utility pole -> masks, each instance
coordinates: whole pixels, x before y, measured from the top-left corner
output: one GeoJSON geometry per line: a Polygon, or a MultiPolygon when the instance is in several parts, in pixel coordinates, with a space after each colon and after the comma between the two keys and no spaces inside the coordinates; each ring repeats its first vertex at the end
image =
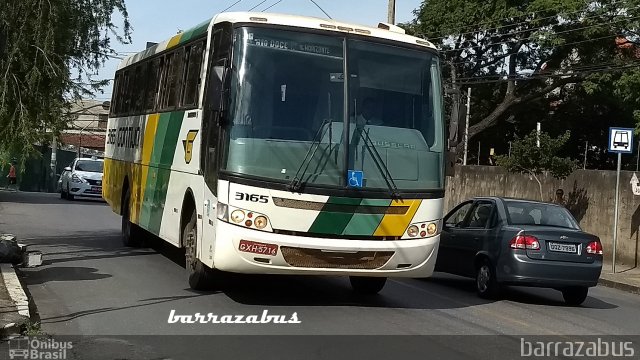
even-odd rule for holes
{"type": "Polygon", "coordinates": [[[394,25],[395,25],[395,0],[389,0],[388,7],[388,23],[394,25]]]}
{"type": "Polygon", "coordinates": [[[53,135],[51,148],[52,148],[50,165],[52,177],[53,178],[52,183],[54,187],[54,192],[56,189],[56,180],[57,158],[57,141],[55,133],[53,135]]]}
{"type": "Polygon", "coordinates": [[[583,166],[583,170],[586,169],[586,165],[588,153],[588,141],[586,141],[585,146],[584,161],[583,166]]]}
{"type": "Polygon", "coordinates": [[[540,145],[540,137],[541,127],[541,123],[539,122],[537,122],[537,146],[539,149],[540,145]]]}
{"type": "Polygon", "coordinates": [[[469,86],[467,94],[467,105],[466,103],[467,109],[465,125],[464,144],[464,148],[463,165],[467,165],[468,140],[469,125],[470,115],[471,90],[471,89],[469,86]]]}

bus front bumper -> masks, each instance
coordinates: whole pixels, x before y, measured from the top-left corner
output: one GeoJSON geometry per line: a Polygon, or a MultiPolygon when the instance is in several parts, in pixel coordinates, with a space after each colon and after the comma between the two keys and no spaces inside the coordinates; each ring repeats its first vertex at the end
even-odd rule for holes
{"type": "MultiPolygon", "coordinates": [[[[277,234],[250,229],[219,221],[217,225],[215,245],[213,249],[212,263],[207,264],[223,271],[240,273],[257,274],[329,275],[343,275],[422,278],[432,276],[439,246],[439,235],[425,239],[392,241],[372,240],[356,240],[308,237],[277,234]]],[[[204,248],[202,258],[210,258],[204,248]]]]}

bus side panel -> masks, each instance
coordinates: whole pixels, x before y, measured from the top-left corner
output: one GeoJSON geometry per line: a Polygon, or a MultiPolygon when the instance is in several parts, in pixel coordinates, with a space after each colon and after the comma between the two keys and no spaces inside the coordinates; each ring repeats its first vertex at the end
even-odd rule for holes
{"type": "MultiPolygon", "coordinates": [[[[181,218],[186,195],[192,197],[198,217],[197,223],[198,229],[203,229],[202,220],[203,188],[204,179],[199,173],[200,166],[201,132],[201,124],[200,111],[192,110],[182,114],[182,118],[178,119],[177,115],[171,116],[169,121],[175,121],[174,125],[169,124],[168,128],[174,128],[176,132],[175,139],[175,146],[171,147],[169,143],[174,137],[169,134],[165,135],[164,149],[165,157],[162,166],[170,166],[170,172],[162,175],[168,177],[157,183],[158,189],[161,193],[157,206],[158,210],[156,216],[152,221],[154,227],[157,220],[159,222],[157,226],[159,236],[177,246],[180,246],[181,228],[181,218]]],[[[197,232],[199,238],[203,235],[201,230],[197,232]]]]}
{"type": "Polygon", "coordinates": [[[143,156],[143,145],[145,129],[146,116],[132,116],[134,117],[113,118],[109,119],[106,138],[104,171],[103,180],[103,196],[114,212],[118,214],[122,213],[123,184],[127,179],[131,192],[131,212],[132,221],[136,224],[141,195],[141,183],[142,171],[140,163],[143,156]]]}

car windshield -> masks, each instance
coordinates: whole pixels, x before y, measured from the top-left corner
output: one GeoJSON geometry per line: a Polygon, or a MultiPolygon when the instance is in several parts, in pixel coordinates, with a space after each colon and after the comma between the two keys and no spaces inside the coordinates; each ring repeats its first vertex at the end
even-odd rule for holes
{"type": "Polygon", "coordinates": [[[323,35],[277,29],[243,27],[236,29],[233,57],[229,120],[226,130],[224,169],[229,172],[283,182],[290,182],[304,165],[303,183],[343,187],[349,182],[348,174],[359,173],[359,188],[386,189],[387,185],[382,169],[387,169],[399,189],[441,189],[445,178],[442,172],[443,157],[441,99],[441,86],[437,56],[427,51],[348,38],[343,35],[323,35]],[[344,67],[349,68],[349,76],[345,87],[344,67]],[[380,161],[376,162],[374,155],[377,151],[380,161]],[[370,144],[365,145],[365,132],[370,144]],[[350,135],[343,136],[347,128],[350,135]]]}
{"type": "Polygon", "coordinates": [[[98,173],[102,173],[103,171],[103,162],[101,161],[89,160],[79,160],[76,164],[75,169],[76,171],[80,171],[98,173]]]}
{"type": "Polygon", "coordinates": [[[506,204],[511,224],[516,225],[534,225],[549,226],[575,229],[579,229],[579,226],[569,211],[564,207],[552,204],[537,203],[520,201],[508,201],[506,204]]]}

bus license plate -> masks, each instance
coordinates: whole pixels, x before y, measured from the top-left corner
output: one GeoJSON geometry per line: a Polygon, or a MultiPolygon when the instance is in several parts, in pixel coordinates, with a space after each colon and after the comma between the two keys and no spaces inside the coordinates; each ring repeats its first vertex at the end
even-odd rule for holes
{"type": "Polygon", "coordinates": [[[244,240],[241,240],[239,246],[239,251],[246,252],[258,254],[272,256],[276,256],[278,247],[277,245],[256,242],[244,240]]]}
{"type": "Polygon", "coordinates": [[[572,253],[576,253],[577,249],[576,245],[572,244],[571,244],[550,243],[549,244],[549,250],[556,252],[572,253]]]}

